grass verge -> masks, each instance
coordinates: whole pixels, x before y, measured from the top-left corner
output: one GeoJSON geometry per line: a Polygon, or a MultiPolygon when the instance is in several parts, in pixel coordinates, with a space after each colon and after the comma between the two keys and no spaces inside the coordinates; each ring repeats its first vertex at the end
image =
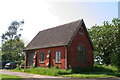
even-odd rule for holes
{"type": "Polygon", "coordinates": [[[1,77],[1,80],[25,80],[23,78],[16,76],[9,75],[1,74],[0,73],[1,77]]]}
{"type": "Polygon", "coordinates": [[[59,76],[63,74],[71,74],[73,72],[70,70],[64,70],[52,68],[42,68],[44,67],[40,68],[42,67],[39,67],[35,68],[31,68],[27,69],[23,70],[25,69],[19,69],[21,70],[17,69],[11,70],[14,71],[23,72],[35,74],[44,75],[55,76],[59,76]]]}
{"type": "Polygon", "coordinates": [[[120,72],[118,72],[117,68],[113,66],[98,65],[93,66],[95,67],[90,67],[76,68],[71,69],[67,70],[63,70],[54,68],[42,68],[40,67],[27,69],[23,70],[25,69],[16,69],[12,71],[14,71],[25,72],[35,74],[43,75],[56,76],[70,77],[79,78],[98,78],[113,77],[120,77],[120,72]]]}
{"type": "Polygon", "coordinates": [[[104,74],[71,74],[69,75],[63,75],[64,77],[68,77],[81,78],[104,78],[109,77],[113,77],[115,76],[111,76],[104,74]]]}

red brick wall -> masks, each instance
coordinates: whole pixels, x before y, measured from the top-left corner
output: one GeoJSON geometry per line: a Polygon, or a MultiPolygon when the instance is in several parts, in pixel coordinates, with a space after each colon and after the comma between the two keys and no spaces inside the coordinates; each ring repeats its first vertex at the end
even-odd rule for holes
{"type": "Polygon", "coordinates": [[[68,58],[68,67],[77,67],[88,66],[92,66],[93,64],[93,52],[92,54],[93,50],[90,43],[86,34],[88,34],[83,30],[85,29],[81,28],[79,30],[73,39],[71,43],[67,46],[68,58]],[[83,45],[84,46],[86,50],[85,49],[86,53],[86,59],[87,59],[86,63],[82,63],[78,62],[78,45],[83,45]],[[80,32],[84,32],[84,34],[80,34],[80,32]]]}
{"type": "Polygon", "coordinates": [[[37,64],[38,62],[37,66],[44,67],[48,67],[46,65],[49,61],[48,57],[47,59],[48,51],[49,49],[51,53],[50,54],[50,66],[52,67],[59,66],[59,68],[64,69],[65,69],[65,48],[63,47],[53,47],[51,48],[39,49],[35,51],[38,52],[37,55],[37,64]],[[56,63],[55,60],[55,55],[56,51],[60,51],[61,53],[61,63],[56,63]],[[45,57],[44,58],[44,63],[40,63],[40,53],[44,53],[45,57]]]}
{"type": "MultiPolygon", "coordinates": [[[[90,43],[88,38],[86,34],[88,34],[84,31],[83,27],[82,29],[81,27],[75,36],[72,41],[67,47],[67,66],[70,67],[68,66],[73,67],[79,67],[88,66],[92,66],[93,64],[93,50],[90,43]],[[83,45],[86,49],[86,63],[82,63],[78,62],[78,45],[83,45]],[[84,32],[84,34],[79,33],[81,32],[84,32]]],[[[37,52],[37,66],[42,67],[47,67],[46,65],[49,61],[49,59],[47,59],[48,51],[49,49],[51,53],[50,54],[50,66],[52,67],[59,66],[59,68],[64,69],[66,69],[66,64],[65,60],[66,61],[65,57],[66,51],[64,46],[60,46],[62,47],[54,47],[42,49],[33,50],[36,52],[37,52]],[[56,51],[60,51],[61,53],[61,63],[56,63],[55,60],[55,55],[56,51]],[[40,63],[40,53],[44,53],[45,56],[44,59],[45,60],[44,63],[40,63]]]]}

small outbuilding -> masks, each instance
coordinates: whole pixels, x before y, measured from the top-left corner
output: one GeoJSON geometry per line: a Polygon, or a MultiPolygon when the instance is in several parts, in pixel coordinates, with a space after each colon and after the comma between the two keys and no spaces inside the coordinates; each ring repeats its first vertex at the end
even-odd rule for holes
{"type": "Polygon", "coordinates": [[[84,22],[82,18],[81,20],[79,20],[65,24],[55,27],[41,31],[34,37],[32,41],[28,44],[24,50],[25,52],[25,63],[24,68],[31,67],[31,66],[40,67],[58,67],[62,69],[65,69],[79,67],[86,67],[93,66],[93,46],[88,33],[84,22]]]}

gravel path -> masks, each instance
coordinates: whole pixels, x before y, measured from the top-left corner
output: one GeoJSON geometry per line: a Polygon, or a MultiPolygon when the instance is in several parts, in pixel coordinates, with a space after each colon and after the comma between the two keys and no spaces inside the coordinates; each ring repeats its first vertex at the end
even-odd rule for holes
{"type": "Polygon", "coordinates": [[[21,72],[17,72],[5,70],[0,70],[0,74],[4,74],[11,75],[19,76],[25,78],[25,80],[120,80],[120,78],[98,78],[88,79],[84,79],[80,78],[82,79],[78,78],[68,78],[62,77],[50,76],[46,76],[33,74],[25,73],[21,72]]]}

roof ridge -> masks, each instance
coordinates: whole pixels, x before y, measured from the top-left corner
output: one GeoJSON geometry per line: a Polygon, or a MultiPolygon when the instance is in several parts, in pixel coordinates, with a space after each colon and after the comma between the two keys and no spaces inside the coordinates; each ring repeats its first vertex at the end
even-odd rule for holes
{"type": "Polygon", "coordinates": [[[84,19],[78,19],[78,20],[67,22],[69,23],[64,23],[64,24],[53,27],[45,29],[44,29],[38,32],[41,32],[49,30],[56,28],[60,28],[58,27],[63,26],[73,23],[80,21],[78,22],[80,22],[84,19]]]}

